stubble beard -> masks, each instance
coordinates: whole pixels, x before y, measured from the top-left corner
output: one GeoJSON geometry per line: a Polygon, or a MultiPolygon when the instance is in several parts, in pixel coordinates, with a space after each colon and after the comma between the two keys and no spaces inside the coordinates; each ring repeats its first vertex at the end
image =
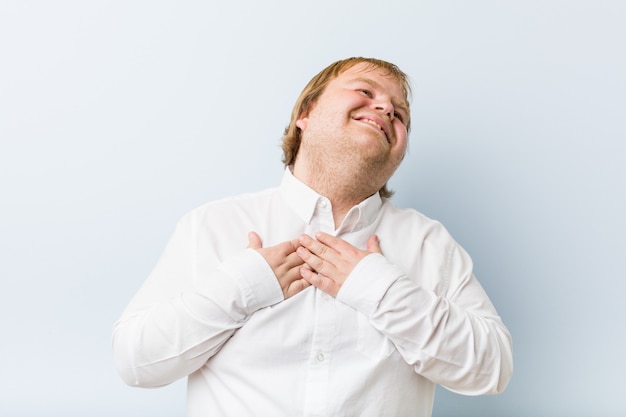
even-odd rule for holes
{"type": "MultiPolygon", "coordinates": [[[[337,146],[333,149],[323,148],[323,146],[314,146],[310,150],[306,144],[304,150],[308,157],[309,172],[314,173],[312,180],[316,185],[312,187],[322,194],[338,202],[357,204],[378,191],[387,182],[398,166],[399,162],[395,164],[390,160],[391,156],[388,151],[380,152],[362,144],[357,144],[345,139],[340,142],[343,146],[337,146]]],[[[385,146],[381,144],[377,146],[385,146]]]]}

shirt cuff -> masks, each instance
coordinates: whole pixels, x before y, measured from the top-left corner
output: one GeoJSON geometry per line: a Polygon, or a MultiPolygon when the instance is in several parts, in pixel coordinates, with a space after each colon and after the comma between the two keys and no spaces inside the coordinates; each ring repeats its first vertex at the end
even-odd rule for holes
{"type": "Polygon", "coordinates": [[[253,249],[246,249],[246,250],[230,258],[222,263],[221,269],[232,277],[241,291],[245,311],[250,314],[260,309],[280,302],[284,300],[284,296],[273,271],[262,255],[253,249]]]}
{"type": "Polygon", "coordinates": [[[391,285],[400,277],[404,274],[401,270],[392,264],[381,254],[375,253],[368,255],[360,261],[350,274],[342,286],[337,296],[338,300],[350,306],[364,314],[370,316],[375,310],[391,285]]]}

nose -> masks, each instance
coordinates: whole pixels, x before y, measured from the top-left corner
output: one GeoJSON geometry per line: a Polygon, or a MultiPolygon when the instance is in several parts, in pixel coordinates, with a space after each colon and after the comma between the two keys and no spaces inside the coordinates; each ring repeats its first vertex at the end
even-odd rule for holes
{"type": "Polygon", "coordinates": [[[390,100],[384,99],[385,100],[380,100],[376,102],[375,106],[376,110],[378,110],[382,112],[389,117],[389,118],[392,122],[394,119],[394,109],[393,105],[390,100]]]}

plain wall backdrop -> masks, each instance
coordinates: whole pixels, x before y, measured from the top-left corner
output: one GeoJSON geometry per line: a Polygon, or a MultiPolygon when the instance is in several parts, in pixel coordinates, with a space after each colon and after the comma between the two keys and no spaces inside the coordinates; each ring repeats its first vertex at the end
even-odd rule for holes
{"type": "Polygon", "coordinates": [[[475,272],[514,335],[515,374],[506,392],[498,396],[463,397],[438,388],[434,417],[623,416],[626,411],[626,304],[623,300],[626,289],[626,3],[619,0],[436,1],[292,0],[222,2],[212,1],[57,1],[1,0],[0,17],[0,415],[16,417],[184,416],[185,381],[151,390],[126,387],[115,373],[109,349],[112,325],[154,265],[179,218],[190,209],[219,197],[276,186],[282,175],[279,141],[298,93],[315,73],[335,60],[351,56],[372,56],[392,61],[411,75],[414,87],[410,152],[392,181],[396,205],[413,207],[442,222],[474,259],[475,272]]]}

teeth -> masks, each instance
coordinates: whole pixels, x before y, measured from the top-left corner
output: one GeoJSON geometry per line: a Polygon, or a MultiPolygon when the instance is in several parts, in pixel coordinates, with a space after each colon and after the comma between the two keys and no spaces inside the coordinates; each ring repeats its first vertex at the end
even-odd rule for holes
{"type": "Polygon", "coordinates": [[[364,121],[378,127],[378,128],[382,130],[382,127],[377,123],[373,121],[368,119],[364,119],[364,121]]]}

